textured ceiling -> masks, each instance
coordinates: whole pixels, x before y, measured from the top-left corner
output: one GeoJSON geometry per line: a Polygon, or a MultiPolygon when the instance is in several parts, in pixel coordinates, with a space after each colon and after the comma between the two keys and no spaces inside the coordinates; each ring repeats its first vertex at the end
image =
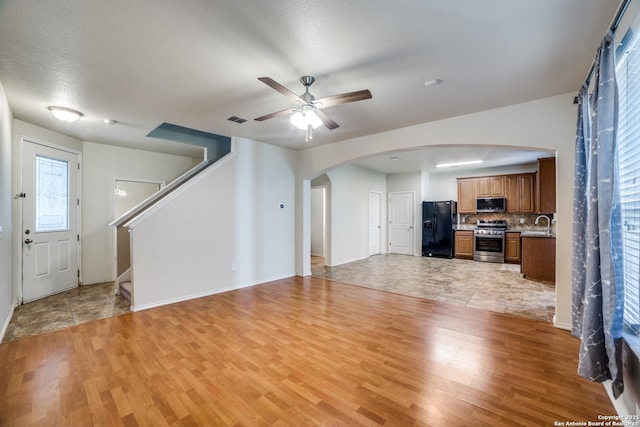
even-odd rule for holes
{"type": "Polygon", "coordinates": [[[228,136],[239,136],[294,149],[300,149],[435,120],[570,92],[578,89],[591,65],[596,49],[616,11],[618,1],[588,0],[462,0],[454,2],[447,0],[323,0],[225,1],[203,0],[0,0],[0,78],[15,117],[84,140],[166,152],[193,154],[180,145],[146,137],[147,133],[163,122],[228,136]],[[283,117],[257,123],[253,118],[293,106],[289,100],[256,79],[267,75],[295,92],[303,93],[298,77],[308,74],[317,77],[311,91],[317,98],[368,88],[374,99],[331,107],[323,110],[341,126],[337,130],[316,129],[312,143],[304,142],[304,131],[297,130],[283,117]],[[80,110],[86,115],[73,125],[56,121],[46,109],[50,105],[62,105],[80,110]],[[444,80],[442,85],[427,88],[423,82],[436,78],[444,80]],[[239,125],[226,118],[233,115],[250,119],[239,125]],[[119,121],[117,125],[103,124],[104,117],[119,121]]]}

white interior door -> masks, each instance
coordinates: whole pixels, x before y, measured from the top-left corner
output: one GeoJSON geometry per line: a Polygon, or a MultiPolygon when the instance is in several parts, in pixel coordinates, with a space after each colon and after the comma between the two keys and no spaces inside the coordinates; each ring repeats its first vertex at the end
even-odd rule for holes
{"type": "Polygon", "coordinates": [[[22,245],[23,249],[22,264],[22,302],[27,302],[79,286],[78,250],[79,246],[78,221],[78,154],[65,151],[23,140],[22,161],[22,191],[23,195],[22,228],[22,245]]]}
{"type": "Polygon", "coordinates": [[[414,194],[411,192],[398,192],[396,193],[390,193],[389,200],[389,222],[390,226],[389,235],[390,240],[389,245],[391,253],[413,255],[414,229],[414,194]]]}
{"type": "Polygon", "coordinates": [[[382,197],[381,193],[375,192],[369,192],[369,255],[379,254],[381,247],[381,207],[382,197]]]}
{"type": "Polygon", "coordinates": [[[324,187],[319,187],[311,189],[311,255],[323,257],[325,256],[325,198],[326,196],[324,187]]]}

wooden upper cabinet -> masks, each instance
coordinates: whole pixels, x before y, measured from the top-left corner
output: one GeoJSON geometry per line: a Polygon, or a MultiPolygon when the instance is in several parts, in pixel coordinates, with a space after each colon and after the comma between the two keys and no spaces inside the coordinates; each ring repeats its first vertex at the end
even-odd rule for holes
{"type": "Polygon", "coordinates": [[[483,177],[475,178],[476,182],[476,190],[477,192],[476,197],[505,197],[505,176],[491,176],[489,177],[483,177]]]}
{"type": "Polygon", "coordinates": [[[535,213],[535,190],[534,186],[535,182],[535,174],[528,174],[524,175],[520,175],[519,179],[520,199],[519,197],[520,205],[520,213],[535,213]]]}
{"type": "Polygon", "coordinates": [[[535,174],[529,173],[525,174],[508,175],[505,177],[506,187],[506,194],[507,204],[506,211],[509,213],[535,213],[535,191],[534,187],[535,181],[535,174]]]}
{"type": "Polygon", "coordinates": [[[556,212],[556,164],[555,157],[538,159],[538,167],[536,179],[536,213],[549,214],[556,212]]]}
{"type": "Polygon", "coordinates": [[[457,208],[459,213],[466,214],[471,214],[475,213],[476,201],[476,183],[475,178],[458,178],[458,203],[457,208]]]}

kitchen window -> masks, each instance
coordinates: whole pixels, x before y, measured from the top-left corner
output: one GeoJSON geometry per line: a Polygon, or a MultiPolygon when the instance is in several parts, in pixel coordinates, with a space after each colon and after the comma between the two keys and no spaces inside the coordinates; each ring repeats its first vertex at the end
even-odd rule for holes
{"type": "Polygon", "coordinates": [[[623,225],[624,286],[624,317],[625,329],[640,337],[640,34],[637,16],[634,23],[625,34],[617,49],[616,79],[618,84],[619,106],[619,118],[617,132],[617,145],[619,165],[619,183],[623,225]]]}

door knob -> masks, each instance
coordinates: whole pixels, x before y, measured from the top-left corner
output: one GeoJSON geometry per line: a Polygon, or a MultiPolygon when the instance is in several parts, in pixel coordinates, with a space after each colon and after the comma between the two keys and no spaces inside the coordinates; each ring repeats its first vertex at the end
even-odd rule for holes
{"type": "Polygon", "coordinates": [[[24,243],[27,244],[29,244],[33,242],[33,240],[31,239],[25,239],[24,243]]]}

